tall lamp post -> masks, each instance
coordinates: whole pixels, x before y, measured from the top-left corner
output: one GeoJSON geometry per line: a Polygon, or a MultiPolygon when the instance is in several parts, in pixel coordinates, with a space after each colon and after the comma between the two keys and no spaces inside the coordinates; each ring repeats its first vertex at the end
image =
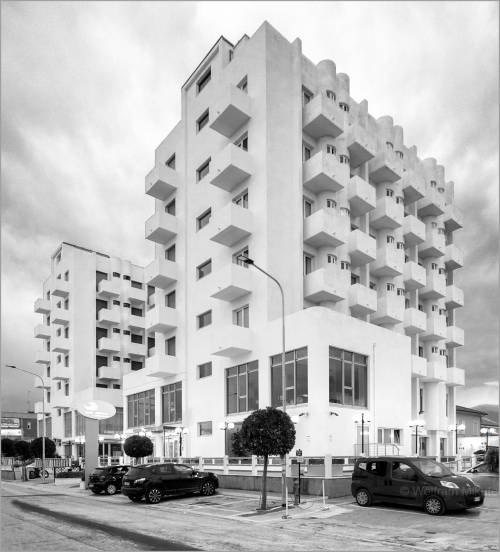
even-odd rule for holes
{"type": "Polygon", "coordinates": [[[455,453],[457,457],[458,455],[458,432],[460,431],[464,431],[465,429],[465,425],[463,424],[456,424],[450,425],[448,428],[449,431],[455,431],[455,453]]]}
{"type": "Polygon", "coordinates": [[[219,424],[219,429],[224,431],[225,451],[225,453],[227,453],[226,449],[227,441],[227,432],[228,428],[230,430],[234,429],[235,425],[233,422],[229,422],[225,421],[219,424]]]}
{"type": "Polygon", "coordinates": [[[361,444],[362,448],[361,450],[361,454],[364,455],[364,437],[365,431],[364,433],[365,424],[369,424],[371,421],[371,417],[370,413],[361,412],[360,416],[355,416],[354,418],[354,422],[357,426],[357,424],[361,424],[361,444]]]}
{"type": "Polygon", "coordinates": [[[180,427],[176,427],[175,432],[175,433],[179,435],[179,457],[182,458],[182,447],[183,435],[187,435],[189,433],[189,429],[185,427],[181,426],[180,427]]]}
{"type": "Polygon", "coordinates": [[[122,455],[121,460],[123,465],[125,463],[125,459],[124,444],[126,437],[127,439],[127,434],[125,433],[117,433],[114,435],[115,439],[120,439],[121,451],[122,455]]]}
{"type": "Polygon", "coordinates": [[[488,428],[483,428],[479,431],[482,435],[486,435],[486,452],[488,449],[488,438],[490,434],[494,435],[496,433],[494,429],[495,428],[490,427],[488,428]]]}
{"type": "Polygon", "coordinates": [[[425,421],[423,420],[418,419],[410,422],[409,426],[415,428],[415,452],[418,457],[419,452],[418,439],[418,434],[419,428],[424,428],[425,426],[425,421]]]}
{"type": "MultiPolygon", "coordinates": [[[[242,255],[239,258],[247,265],[252,266],[273,281],[279,287],[281,298],[282,322],[282,363],[281,361],[282,369],[282,408],[284,413],[286,413],[286,399],[285,395],[286,391],[285,376],[285,312],[284,291],[279,281],[273,276],[257,265],[254,260],[242,255]]],[[[286,507],[286,456],[284,454],[282,464],[282,507],[286,507]]]]}
{"type": "Polygon", "coordinates": [[[42,482],[47,483],[45,476],[46,471],[45,468],[45,447],[46,431],[45,408],[45,385],[42,376],[33,372],[19,368],[13,365],[5,365],[7,367],[27,373],[35,376],[41,380],[42,384],[42,417],[43,415],[42,424],[42,482]]]}

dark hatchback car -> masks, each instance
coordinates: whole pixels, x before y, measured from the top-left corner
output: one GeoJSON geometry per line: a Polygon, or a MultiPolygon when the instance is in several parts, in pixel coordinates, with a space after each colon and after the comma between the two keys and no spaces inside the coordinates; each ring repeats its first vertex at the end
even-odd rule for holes
{"type": "Polygon", "coordinates": [[[368,506],[376,502],[382,502],[423,507],[426,512],[432,515],[439,515],[448,510],[454,510],[475,507],[482,505],[484,500],[484,492],[473,482],[469,478],[453,474],[446,466],[432,459],[416,457],[407,457],[394,456],[390,457],[379,457],[361,458],[356,461],[352,476],[351,491],[357,502],[361,506],[368,506]]]}
{"type": "Polygon", "coordinates": [[[171,463],[162,463],[160,464],[148,464],[132,467],[123,479],[122,494],[128,496],[131,501],[138,502],[144,497],[149,504],[158,504],[164,496],[171,495],[185,494],[199,491],[202,495],[209,496],[214,494],[219,485],[217,476],[210,472],[204,472],[196,470],[187,465],[171,463]]]}
{"type": "Polygon", "coordinates": [[[93,493],[98,494],[104,491],[107,495],[114,495],[121,489],[123,476],[127,473],[130,468],[128,465],[121,465],[117,466],[111,466],[96,468],[91,474],[89,478],[89,488],[93,493]]]}

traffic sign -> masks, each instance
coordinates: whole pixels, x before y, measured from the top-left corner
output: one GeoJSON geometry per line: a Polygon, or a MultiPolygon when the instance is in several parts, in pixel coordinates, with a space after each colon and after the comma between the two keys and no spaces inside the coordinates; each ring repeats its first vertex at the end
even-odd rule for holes
{"type": "Polygon", "coordinates": [[[302,451],[301,449],[297,449],[296,452],[296,456],[298,457],[302,456],[302,451]]]}

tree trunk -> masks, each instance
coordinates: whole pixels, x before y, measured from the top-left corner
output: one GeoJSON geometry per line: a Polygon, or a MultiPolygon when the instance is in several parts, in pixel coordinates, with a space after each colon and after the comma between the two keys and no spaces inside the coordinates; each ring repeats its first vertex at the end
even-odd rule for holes
{"type": "Polygon", "coordinates": [[[268,460],[268,456],[266,455],[265,454],[264,459],[263,475],[262,484],[261,506],[260,509],[262,510],[266,510],[267,508],[267,474],[268,460]]]}

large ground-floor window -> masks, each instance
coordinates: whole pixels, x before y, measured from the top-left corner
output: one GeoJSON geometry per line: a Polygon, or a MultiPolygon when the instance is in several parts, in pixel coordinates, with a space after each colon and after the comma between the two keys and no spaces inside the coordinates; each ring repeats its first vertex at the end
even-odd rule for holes
{"type": "Polygon", "coordinates": [[[329,346],[329,399],[330,403],[334,403],[354,406],[367,407],[367,357],[363,355],[329,346]]]}
{"type": "MultiPolygon", "coordinates": [[[[306,346],[296,350],[286,352],[285,359],[285,392],[287,405],[303,404],[308,403],[308,351],[306,346]]],[[[277,407],[282,406],[282,355],[278,354],[271,357],[271,384],[272,406],[277,407]]]]}
{"type": "Polygon", "coordinates": [[[252,411],[258,409],[258,360],[243,364],[226,369],[226,410],[228,414],[232,413],[252,411]]]}
{"type": "Polygon", "coordinates": [[[162,423],[168,423],[182,421],[182,382],[176,382],[162,387],[162,423]]]}
{"type": "Polygon", "coordinates": [[[128,418],[128,428],[149,425],[153,425],[155,422],[155,395],[154,388],[140,393],[127,396],[128,418]]]}

